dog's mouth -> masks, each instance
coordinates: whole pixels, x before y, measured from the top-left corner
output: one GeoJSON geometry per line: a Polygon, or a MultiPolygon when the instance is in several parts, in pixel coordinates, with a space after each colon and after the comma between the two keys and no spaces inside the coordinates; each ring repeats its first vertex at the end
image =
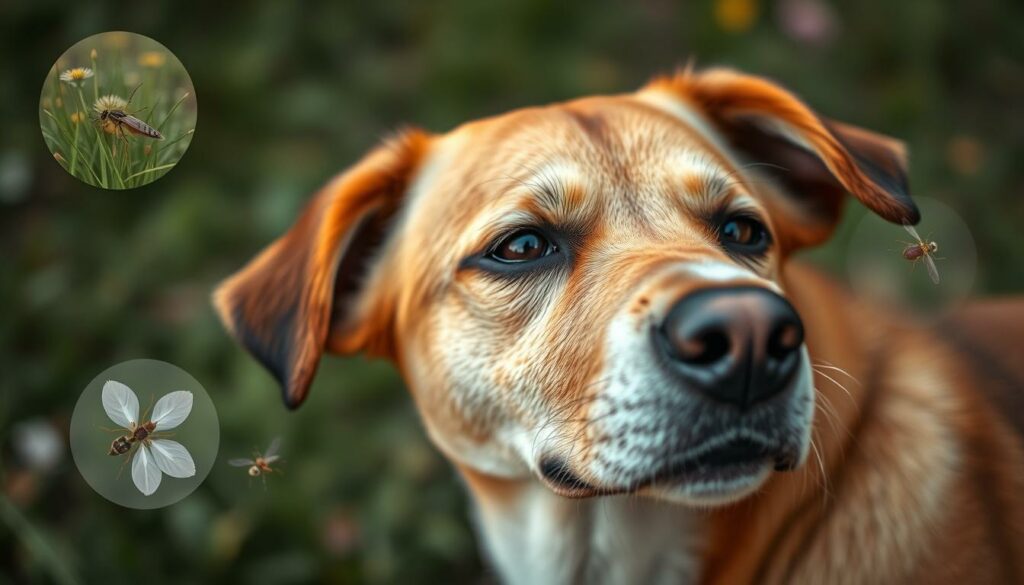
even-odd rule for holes
{"type": "Polygon", "coordinates": [[[540,476],[550,488],[560,495],[577,498],[638,492],[652,486],[675,486],[680,487],[719,486],[740,483],[749,478],[763,477],[771,466],[777,471],[793,470],[797,465],[796,457],[780,447],[743,437],[730,440],[710,448],[695,448],[672,458],[659,468],[637,480],[618,487],[603,487],[589,483],[574,472],[566,461],[556,458],[544,459],[539,467],[540,476]]]}

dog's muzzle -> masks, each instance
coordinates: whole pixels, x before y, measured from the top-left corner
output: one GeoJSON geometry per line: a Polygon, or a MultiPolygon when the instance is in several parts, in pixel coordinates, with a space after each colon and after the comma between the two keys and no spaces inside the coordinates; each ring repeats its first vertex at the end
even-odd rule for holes
{"type": "Polygon", "coordinates": [[[770,400],[788,387],[800,364],[800,347],[803,342],[803,326],[792,305],[780,296],[766,289],[754,287],[703,289],[685,296],[675,303],[660,326],[653,329],[654,340],[665,367],[682,382],[680,388],[698,393],[705,398],[743,410],[770,400]]]}

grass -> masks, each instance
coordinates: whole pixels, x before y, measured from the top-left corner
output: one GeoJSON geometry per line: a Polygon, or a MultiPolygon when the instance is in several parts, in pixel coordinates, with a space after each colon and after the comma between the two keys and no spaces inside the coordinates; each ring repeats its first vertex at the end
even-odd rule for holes
{"type": "Polygon", "coordinates": [[[155,181],[175,166],[187,149],[194,132],[196,117],[196,103],[189,78],[180,62],[159,44],[144,38],[122,33],[107,33],[89,38],[68,50],[51,69],[44,86],[40,102],[40,122],[44,140],[58,163],[73,176],[89,184],[106,189],[131,189],[155,181]],[[122,110],[160,131],[163,136],[160,140],[120,131],[114,123],[101,121],[98,102],[109,94],[130,102],[122,110]],[[61,74],[76,68],[87,68],[90,72],[71,80],[61,79],[61,74]]]}

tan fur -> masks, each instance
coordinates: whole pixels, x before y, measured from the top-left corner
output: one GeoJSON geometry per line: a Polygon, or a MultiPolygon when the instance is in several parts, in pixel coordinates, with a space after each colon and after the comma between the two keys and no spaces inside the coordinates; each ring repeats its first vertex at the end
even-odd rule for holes
{"type": "Polygon", "coordinates": [[[917,211],[906,192],[906,153],[900,142],[819,116],[792,94],[766,80],[723,69],[658,79],[636,94],[588,98],[472,122],[438,137],[413,131],[375,151],[327,187],[288,233],[220,287],[215,302],[230,330],[280,379],[290,407],[303,401],[323,350],[344,354],[366,351],[391,358],[401,370],[434,442],[456,465],[474,496],[487,551],[508,582],[665,582],[744,583],[1021,582],[1024,551],[1024,455],[1017,422],[1004,413],[1020,388],[1021,360],[1003,360],[1024,338],[1024,302],[951,320],[946,337],[859,302],[826,278],[788,259],[795,250],[824,241],[835,228],[847,192],[890,221],[916,223],[917,211]],[[785,437],[800,442],[802,466],[791,472],[768,471],[740,487],[713,486],[715,497],[650,480],[666,442],[658,437],[701,425],[666,387],[669,383],[647,354],[648,332],[676,300],[703,287],[758,287],[784,294],[799,311],[806,331],[805,375],[796,377],[785,437]],[[557,226],[560,263],[528,277],[497,276],[477,260],[512,229],[533,226],[557,226]],[[757,214],[775,240],[763,261],[742,262],[724,251],[709,218],[725,209],[757,214]],[[541,476],[542,461],[557,457],[576,481],[563,485],[541,476]],[[981,336],[997,341],[982,346],[991,364],[968,360],[963,351],[981,336]]]}

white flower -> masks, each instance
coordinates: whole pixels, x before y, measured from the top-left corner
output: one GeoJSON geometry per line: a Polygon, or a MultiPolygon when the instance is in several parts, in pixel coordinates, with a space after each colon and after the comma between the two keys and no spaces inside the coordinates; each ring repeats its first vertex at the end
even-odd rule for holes
{"type": "Polygon", "coordinates": [[[111,380],[106,382],[102,390],[102,404],[109,418],[127,431],[126,439],[132,446],[130,450],[132,459],[132,478],[136,487],[146,496],[154,494],[161,482],[163,473],[176,478],[185,478],[194,476],[196,472],[194,461],[185,447],[178,442],[158,437],[159,433],[176,427],[183,423],[190,413],[193,403],[193,394],[187,391],[174,391],[160,398],[156,403],[149,421],[139,422],[139,402],[134,392],[127,385],[111,380]]]}
{"type": "Polygon", "coordinates": [[[86,67],[77,67],[75,68],[67,69],[59,75],[60,80],[79,87],[86,79],[91,78],[94,74],[93,69],[86,67]]]}
{"type": "Polygon", "coordinates": [[[114,94],[108,94],[97,99],[94,104],[93,107],[96,113],[100,114],[105,111],[122,110],[127,106],[128,102],[119,96],[114,94]]]}

